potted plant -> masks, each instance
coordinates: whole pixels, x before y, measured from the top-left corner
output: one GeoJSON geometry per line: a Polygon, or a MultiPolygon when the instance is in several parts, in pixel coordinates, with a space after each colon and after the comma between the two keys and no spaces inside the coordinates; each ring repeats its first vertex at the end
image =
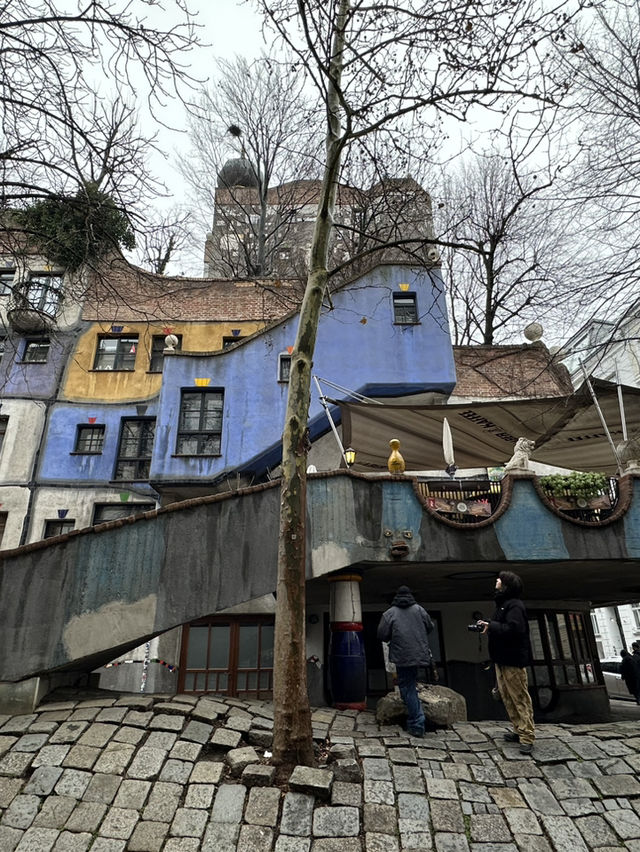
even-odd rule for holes
{"type": "Polygon", "coordinates": [[[558,509],[582,509],[586,508],[597,509],[610,508],[610,500],[608,494],[608,480],[605,474],[597,473],[573,472],[569,474],[553,474],[540,477],[540,485],[558,509]]]}

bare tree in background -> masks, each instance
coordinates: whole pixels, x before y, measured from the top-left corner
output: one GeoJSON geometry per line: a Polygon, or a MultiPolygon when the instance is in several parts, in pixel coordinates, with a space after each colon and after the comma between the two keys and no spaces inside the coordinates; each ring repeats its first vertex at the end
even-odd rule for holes
{"type": "Polygon", "coordinates": [[[455,170],[445,178],[436,210],[437,238],[442,244],[444,276],[448,286],[453,337],[456,345],[503,343],[515,331],[519,335],[529,322],[546,318],[560,324],[568,300],[575,299],[580,287],[574,274],[576,268],[569,262],[572,246],[577,246],[577,235],[569,234],[570,224],[562,203],[552,194],[554,175],[552,170],[523,165],[513,152],[502,155],[494,153],[472,155],[454,166],[455,170]]]}
{"type": "Polygon", "coordinates": [[[142,267],[160,275],[166,274],[170,263],[175,264],[177,255],[190,243],[192,236],[192,215],[190,211],[184,211],[181,207],[175,206],[155,218],[152,212],[147,218],[147,226],[138,236],[138,249],[137,253],[142,267]]]}
{"type": "Polygon", "coordinates": [[[562,54],[566,77],[571,83],[569,94],[572,107],[565,116],[569,131],[577,137],[577,149],[566,192],[574,203],[574,210],[588,239],[582,274],[588,297],[585,301],[583,316],[601,312],[614,318],[637,297],[640,274],[640,238],[637,225],[640,207],[640,4],[636,0],[609,0],[595,6],[590,16],[575,29],[572,39],[573,50],[562,54]]]}
{"type": "Polygon", "coordinates": [[[179,166],[191,190],[191,204],[196,207],[200,233],[210,230],[214,218],[213,232],[208,235],[205,252],[205,274],[224,277],[268,277],[276,269],[295,274],[299,261],[297,256],[301,229],[314,218],[317,194],[319,120],[317,111],[303,90],[304,76],[293,72],[290,65],[265,56],[252,62],[240,57],[216,62],[215,82],[202,92],[197,111],[190,119],[191,153],[179,166]]]}
{"type": "Polygon", "coordinates": [[[101,198],[107,195],[130,222],[141,199],[157,188],[147,166],[146,153],[154,138],[139,131],[133,102],[145,101],[150,115],[169,98],[182,95],[192,83],[185,67],[189,51],[197,43],[193,23],[182,0],[170,0],[164,14],[175,12],[176,23],[166,28],[155,26],[151,18],[156,4],[150,0],[100,0],[86,4],[73,2],[65,4],[51,0],[6,0],[0,3],[0,82],[3,112],[0,128],[0,198],[5,244],[15,220],[6,213],[46,200],[88,199],[87,187],[98,190],[101,198]]]}
{"type": "MultiPolygon", "coordinates": [[[[545,35],[563,29],[569,13],[567,5],[543,9],[527,0],[510,5],[508,16],[490,6],[431,2],[367,4],[358,0],[332,0],[326,4],[297,0],[261,0],[260,5],[268,20],[298,57],[297,70],[315,87],[322,101],[326,138],[322,172],[322,188],[312,241],[309,272],[292,359],[284,429],[274,671],[274,761],[312,763],[313,751],[305,666],[306,487],[307,425],[312,361],[321,306],[327,289],[329,259],[338,184],[345,153],[376,133],[400,134],[403,120],[420,121],[423,132],[437,127],[439,114],[464,119],[473,106],[500,106],[503,98],[528,96],[539,100],[544,90],[536,57],[542,55],[545,35]]],[[[550,82],[543,97],[554,95],[550,82]]]]}

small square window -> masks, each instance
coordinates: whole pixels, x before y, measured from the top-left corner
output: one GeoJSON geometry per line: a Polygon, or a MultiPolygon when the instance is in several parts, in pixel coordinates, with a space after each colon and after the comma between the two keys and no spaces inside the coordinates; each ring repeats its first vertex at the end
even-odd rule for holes
{"type": "Polygon", "coordinates": [[[47,361],[50,347],[50,342],[48,338],[42,338],[40,339],[27,339],[25,345],[23,357],[23,362],[30,363],[44,363],[47,361]]]}
{"type": "Polygon", "coordinates": [[[288,383],[290,379],[291,363],[291,356],[287,353],[283,353],[279,355],[278,372],[278,381],[284,383],[288,383]]]}
{"type": "Polygon", "coordinates": [[[120,337],[99,336],[98,343],[93,369],[103,371],[134,371],[138,342],[138,335],[120,337]]]}
{"type": "Polygon", "coordinates": [[[418,323],[418,316],[416,294],[407,292],[393,293],[394,324],[413,324],[418,323]]]}
{"type": "Polygon", "coordinates": [[[44,540],[45,539],[61,535],[69,532],[75,528],[75,519],[66,519],[64,520],[45,520],[44,540]]]}
{"type": "MultiPolygon", "coordinates": [[[[162,372],[163,368],[165,341],[167,335],[154,335],[152,338],[152,345],[149,372],[162,372]]],[[[175,335],[178,339],[178,343],[175,348],[176,350],[181,349],[182,343],[182,335],[175,335]]]]}
{"type": "Polygon", "coordinates": [[[105,429],[105,425],[78,425],[74,452],[81,454],[98,454],[102,453],[104,441],[105,429]]]}

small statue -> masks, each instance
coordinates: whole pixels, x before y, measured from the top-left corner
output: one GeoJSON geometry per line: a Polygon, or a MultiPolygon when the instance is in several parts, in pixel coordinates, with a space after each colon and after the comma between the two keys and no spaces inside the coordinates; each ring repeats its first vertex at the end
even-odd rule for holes
{"type": "Polygon", "coordinates": [[[513,454],[511,458],[505,466],[505,473],[513,471],[520,471],[529,470],[529,458],[533,450],[535,445],[532,440],[520,436],[516,442],[513,454]]]}
{"type": "Polygon", "coordinates": [[[637,434],[618,444],[616,450],[619,462],[624,468],[624,473],[640,472],[640,436],[637,434]]]}
{"type": "Polygon", "coordinates": [[[397,439],[390,439],[389,444],[392,451],[388,460],[388,469],[390,473],[404,473],[405,469],[405,462],[400,452],[399,453],[400,441],[397,439]]]}

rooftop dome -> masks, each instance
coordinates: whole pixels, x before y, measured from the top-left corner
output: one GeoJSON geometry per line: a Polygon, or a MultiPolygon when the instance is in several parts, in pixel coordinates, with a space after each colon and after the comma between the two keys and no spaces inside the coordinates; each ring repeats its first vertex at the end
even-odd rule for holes
{"type": "Polygon", "coordinates": [[[218,180],[217,184],[219,188],[230,188],[235,187],[258,188],[258,181],[253,169],[248,161],[243,157],[228,160],[223,166],[218,175],[218,180]]]}

